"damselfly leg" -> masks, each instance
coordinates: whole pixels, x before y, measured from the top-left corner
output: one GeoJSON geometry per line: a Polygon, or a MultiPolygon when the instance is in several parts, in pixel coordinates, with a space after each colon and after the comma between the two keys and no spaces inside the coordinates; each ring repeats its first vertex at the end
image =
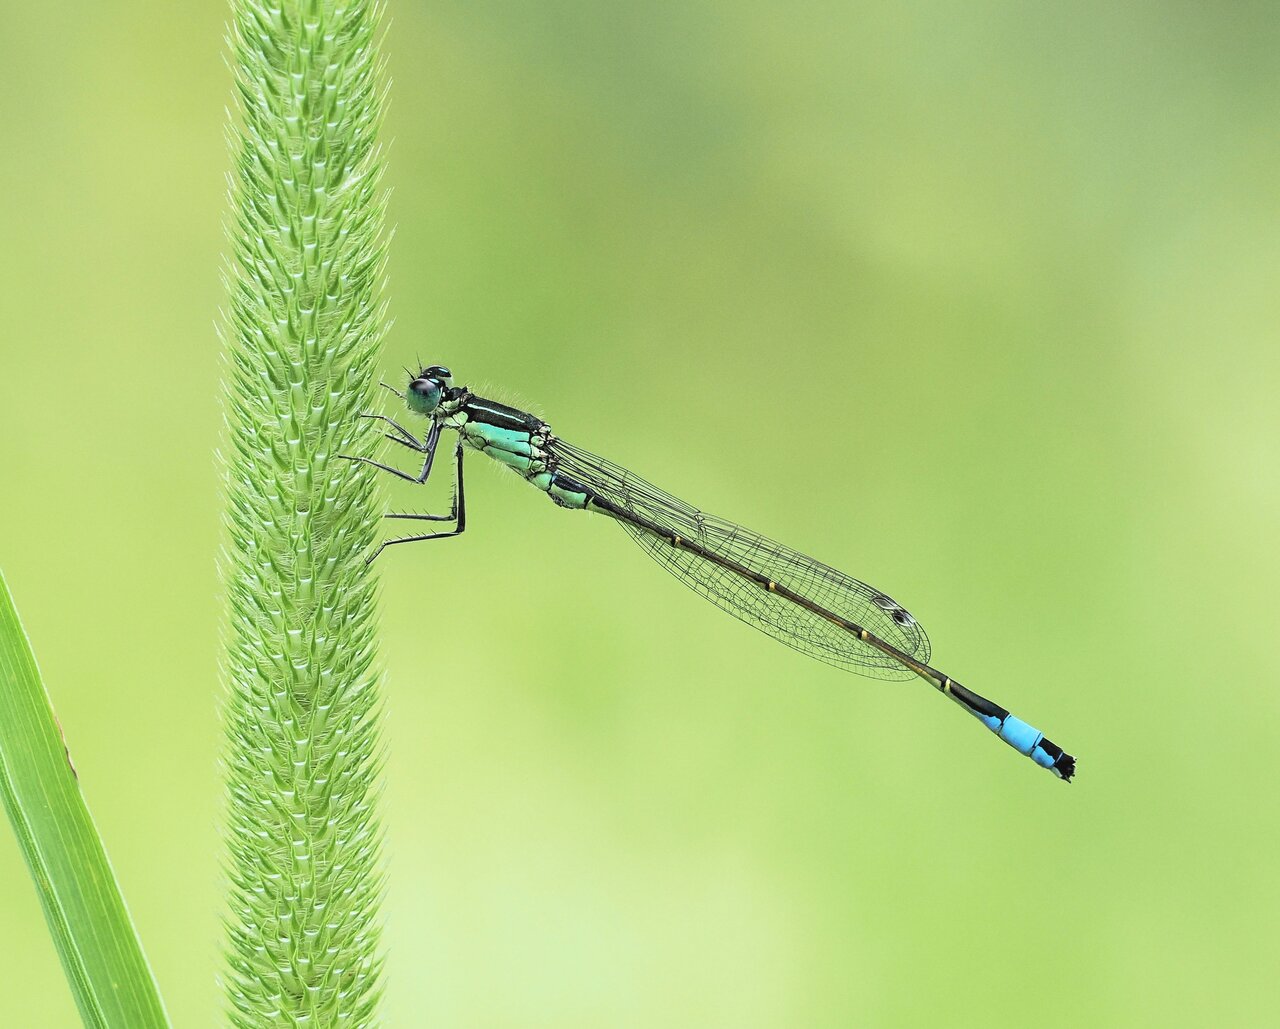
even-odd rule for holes
{"type": "MultiPolygon", "coordinates": [[[[463,444],[460,437],[455,450],[455,478],[452,511],[446,515],[423,513],[387,513],[383,518],[434,522],[455,521],[454,527],[447,531],[413,535],[383,541],[367,559],[365,563],[370,563],[388,546],[396,544],[454,537],[462,534],[466,527],[463,449],[463,444]]],[[[423,478],[415,481],[419,484],[425,483],[431,461],[429,456],[423,478]]]]}
{"type": "Polygon", "coordinates": [[[420,453],[425,453],[427,449],[426,444],[404,427],[387,416],[366,413],[359,416],[366,419],[383,421],[395,429],[397,433],[384,432],[384,437],[390,440],[420,453]]]}
{"type": "Polygon", "coordinates": [[[400,443],[425,455],[423,466],[419,474],[415,476],[394,467],[363,456],[338,455],[348,460],[366,464],[391,473],[404,480],[420,485],[425,483],[429,477],[442,427],[439,422],[433,422],[424,441],[419,441],[390,418],[380,415],[365,414],[360,416],[387,422],[406,435],[407,440],[386,434],[388,438],[400,443]]]}

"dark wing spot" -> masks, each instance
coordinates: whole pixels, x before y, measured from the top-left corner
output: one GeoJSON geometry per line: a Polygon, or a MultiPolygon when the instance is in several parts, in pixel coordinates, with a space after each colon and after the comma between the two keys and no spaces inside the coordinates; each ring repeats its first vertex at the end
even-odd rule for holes
{"type": "Polygon", "coordinates": [[[909,626],[914,624],[914,618],[894,600],[882,594],[871,597],[873,603],[889,614],[892,620],[900,626],[909,626]]]}

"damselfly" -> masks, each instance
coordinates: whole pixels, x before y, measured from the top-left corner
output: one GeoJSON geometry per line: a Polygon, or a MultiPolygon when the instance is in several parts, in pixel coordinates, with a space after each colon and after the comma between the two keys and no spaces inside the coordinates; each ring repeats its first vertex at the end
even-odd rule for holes
{"type": "Polygon", "coordinates": [[[728,521],[707,514],[658,489],[630,471],[561,440],[536,416],[475,395],[468,388],[453,386],[450,370],[436,364],[411,375],[406,394],[395,390],[413,412],[431,419],[426,435],[421,439],[388,416],[367,414],[390,427],[387,438],[424,456],[420,471],[414,475],[366,457],[351,457],[420,485],[428,480],[443,429],[459,433],[454,458],[455,491],[450,514],[387,514],[388,518],[453,523],[451,528],[384,541],[368,560],[390,545],[458,536],[466,527],[463,456],[468,447],[512,468],[561,507],[598,512],[615,520],[661,565],[712,603],[797,650],[835,666],[887,680],[920,678],[954,700],[1012,747],[1066,781],[1074,775],[1076,760],[1030,725],[928,665],[930,645],[923,628],[900,604],[881,592],[830,567],[728,521]]]}

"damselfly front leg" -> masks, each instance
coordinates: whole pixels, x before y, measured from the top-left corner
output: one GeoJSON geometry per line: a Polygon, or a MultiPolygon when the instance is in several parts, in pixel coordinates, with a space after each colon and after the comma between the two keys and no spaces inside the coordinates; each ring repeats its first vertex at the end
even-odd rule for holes
{"type": "Polygon", "coordinates": [[[425,443],[421,441],[410,431],[392,419],[383,415],[368,413],[363,413],[358,417],[382,421],[390,425],[396,430],[396,435],[389,432],[384,433],[385,438],[421,453],[425,453],[427,448],[425,443]]]}
{"type": "Polygon", "coordinates": [[[425,455],[423,466],[419,474],[415,476],[387,464],[363,456],[338,455],[348,460],[368,464],[379,469],[390,472],[400,478],[418,485],[425,484],[430,474],[442,427],[439,422],[433,422],[424,441],[419,441],[391,419],[385,416],[368,414],[361,416],[384,421],[389,423],[409,438],[402,439],[386,434],[388,438],[400,443],[425,455]]]}

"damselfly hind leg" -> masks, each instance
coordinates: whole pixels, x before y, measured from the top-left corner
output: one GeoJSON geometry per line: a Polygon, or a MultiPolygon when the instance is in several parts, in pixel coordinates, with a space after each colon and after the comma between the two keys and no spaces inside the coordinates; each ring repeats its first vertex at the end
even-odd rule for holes
{"type": "Polygon", "coordinates": [[[424,521],[455,521],[454,527],[447,531],[413,535],[384,541],[366,560],[366,563],[372,562],[380,553],[390,545],[454,537],[462,534],[466,527],[465,496],[463,462],[463,445],[460,437],[455,452],[455,490],[451,513],[446,515],[407,513],[391,513],[384,515],[385,518],[424,521]]]}

